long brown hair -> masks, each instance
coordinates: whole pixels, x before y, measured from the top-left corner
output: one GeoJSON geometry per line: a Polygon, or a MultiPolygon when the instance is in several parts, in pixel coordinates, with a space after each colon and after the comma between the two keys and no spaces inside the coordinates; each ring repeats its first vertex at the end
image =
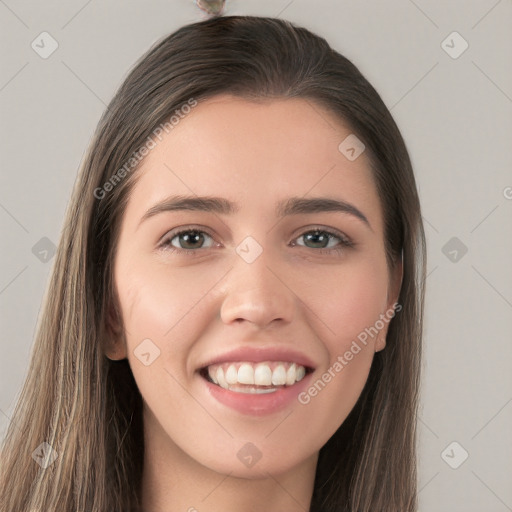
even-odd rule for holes
{"type": "Polygon", "coordinates": [[[398,301],[403,309],[390,321],[386,348],[375,355],[366,386],[350,415],[320,452],[311,511],[379,511],[408,512],[416,510],[416,415],[419,389],[425,267],[425,242],[418,197],[411,163],[402,136],[378,93],[349,60],[333,50],[324,39],[280,19],[230,15],[187,25],[158,42],[135,65],[104,112],[81,167],[68,209],[44,305],[41,313],[27,377],[3,443],[0,464],[0,512],[71,511],[125,512],[139,510],[143,459],[142,400],[127,360],[113,361],[106,357],[102,348],[108,333],[105,327],[108,309],[117,305],[112,268],[121,218],[139,166],[135,158],[158,126],[168,124],[171,114],[193,100],[199,102],[220,93],[229,93],[248,99],[299,97],[328,108],[342,120],[365,145],[381,201],[384,218],[387,257],[390,268],[403,258],[403,280],[398,301]],[[46,469],[31,455],[45,441],[58,456],[46,469]]]}

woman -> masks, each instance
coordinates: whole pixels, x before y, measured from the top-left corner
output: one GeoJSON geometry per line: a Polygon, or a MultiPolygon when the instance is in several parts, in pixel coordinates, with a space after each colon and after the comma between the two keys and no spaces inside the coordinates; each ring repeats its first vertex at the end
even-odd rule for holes
{"type": "Polygon", "coordinates": [[[70,203],[26,381],[1,453],[0,510],[125,511],[206,510],[416,511],[415,429],[420,367],[425,245],[418,197],[410,160],[400,132],[376,91],[350,61],[332,50],[322,38],[279,19],[235,16],[216,18],[185,26],[156,44],[134,67],[104,113],[86,157],[70,203]]]}

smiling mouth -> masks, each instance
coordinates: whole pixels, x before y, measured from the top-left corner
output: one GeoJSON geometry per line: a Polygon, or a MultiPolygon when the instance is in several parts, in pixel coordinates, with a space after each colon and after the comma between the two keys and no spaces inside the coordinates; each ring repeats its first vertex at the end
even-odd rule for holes
{"type": "Polygon", "coordinates": [[[259,394],[273,393],[281,389],[290,387],[299,382],[308,374],[314,372],[312,368],[291,362],[275,361],[260,362],[256,363],[242,361],[238,362],[231,362],[211,365],[200,369],[199,374],[209,382],[222,388],[236,393],[259,394]]]}

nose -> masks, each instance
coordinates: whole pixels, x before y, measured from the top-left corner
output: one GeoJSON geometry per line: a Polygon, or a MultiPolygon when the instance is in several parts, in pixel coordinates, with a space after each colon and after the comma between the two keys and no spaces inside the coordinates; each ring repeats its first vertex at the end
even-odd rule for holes
{"type": "Polygon", "coordinates": [[[245,321],[262,329],[267,328],[273,323],[286,324],[292,321],[298,299],[292,288],[293,283],[287,282],[292,278],[286,276],[279,265],[269,257],[269,251],[264,250],[254,262],[248,263],[237,255],[234,262],[234,267],[228,274],[224,285],[223,300],[220,313],[221,320],[227,324],[245,321]]]}

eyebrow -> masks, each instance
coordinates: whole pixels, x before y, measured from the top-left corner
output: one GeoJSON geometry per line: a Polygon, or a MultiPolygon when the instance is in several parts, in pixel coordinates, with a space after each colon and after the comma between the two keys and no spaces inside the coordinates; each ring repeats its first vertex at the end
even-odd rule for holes
{"type": "MultiPolygon", "coordinates": [[[[221,197],[207,196],[194,196],[178,195],[169,197],[151,207],[146,212],[140,220],[139,225],[147,219],[163,212],[178,211],[186,210],[208,212],[225,215],[237,213],[240,209],[240,205],[221,197]]],[[[276,213],[278,217],[282,218],[286,216],[324,212],[339,212],[351,215],[362,221],[372,230],[371,226],[366,216],[357,208],[346,201],[324,197],[309,198],[299,197],[292,197],[278,203],[276,209],[276,213]]]]}

